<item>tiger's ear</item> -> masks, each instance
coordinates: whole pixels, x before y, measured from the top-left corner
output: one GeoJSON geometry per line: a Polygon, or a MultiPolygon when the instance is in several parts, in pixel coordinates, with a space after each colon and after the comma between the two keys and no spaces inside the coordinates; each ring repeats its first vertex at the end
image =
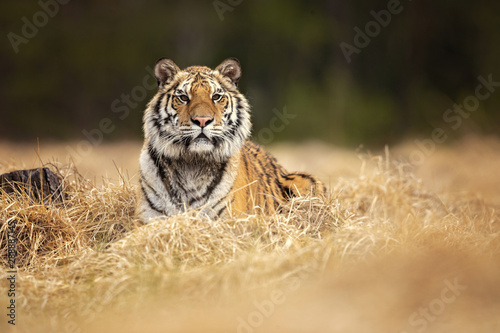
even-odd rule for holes
{"type": "Polygon", "coordinates": [[[234,58],[229,58],[225,60],[218,66],[214,69],[224,76],[229,78],[236,87],[241,76],[241,68],[238,59],[234,58]]]}
{"type": "Polygon", "coordinates": [[[158,83],[158,87],[162,87],[166,84],[169,83],[180,70],[178,66],[171,60],[166,58],[162,58],[157,61],[154,69],[154,73],[158,83]]]}

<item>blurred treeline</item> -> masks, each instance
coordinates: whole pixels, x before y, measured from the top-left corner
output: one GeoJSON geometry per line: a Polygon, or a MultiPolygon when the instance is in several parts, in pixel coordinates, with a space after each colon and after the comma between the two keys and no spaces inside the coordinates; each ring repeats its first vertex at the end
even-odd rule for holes
{"type": "MultiPolygon", "coordinates": [[[[359,145],[376,145],[394,142],[413,136],[429,137],[434,127],[442,127],[449,137],[458,137],[468,132],[495,133],[500,129],[500,89],[484,101],[459,124],[443,121],[445,111],[475,93],[479,74],[500,83],[500,1],[401,0],[400,13],[392,15],[391,20],[359,53],[353,53],[349,64],[339,45],[344,41],[354,46],[355,26],[365,31],[365,25],[374,19],[372,13],[387,9],[389,1],[357,0],[349,1],[261,0],[156,1],[110,0],[65,1],[32,38],[18,45],[17,54],[9,39],[9,32],[21,36],[26,19],[31,22],[43,6],[54,6],[55,0],[37,1],[4,1],[0,6],[0,20],[4,36],[0,60],[1,80],[1,97],[0,138],[20,140],[45,139],[85,139],[81,131],[96,129],[103,118],[110,118],[114,129],[104,135],[105,140],[141,137],[141,117],[145,105],[156,89],[144,89],[143,81],[158,58],[165,56],[173,59],[182,68],[196,64],[214,66],[227,57],[238,57],[244,72],[239,87],[248,97],[253,107],[254,135],[257,141],[320,139],[336,144],[359,145]],[[283,123],[276,112],[294,116],[283,123]],[[136,96],[127,102],[124,98],[133,92],[136,96]]],[[[38,23],[43,23],[43,15],[38,14],[38,23]]]]}

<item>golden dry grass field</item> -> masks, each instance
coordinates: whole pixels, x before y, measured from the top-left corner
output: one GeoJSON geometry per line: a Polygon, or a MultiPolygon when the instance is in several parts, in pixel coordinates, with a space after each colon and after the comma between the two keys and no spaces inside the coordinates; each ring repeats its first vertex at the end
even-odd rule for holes
{"type": "MultiPolygon", "coordinates": [[[[453,145],[437,147],[416,167],[406,163],[416,147],[411,142],[370,154],[365,151],[344,150],[318,143],[280,144],[268,148],[290,170],[302,170],[315,173],[328,184],[330,195],[326,198],[304,198],[293,201],[280,216],[252,216],[216,221],[205,220],[189,213],[143,226],[133,220],[139,143],[131,142],[98,146],[77,162],[78,175],[68,167],[67,144],[26,144],[0,143],[0,174],[16,169],[40,167],[40,161],[56,165],[64,176],[69,197],[63,205],[41,206],[21,197],[0,195],[0,306],[1,310],[0,332],[356,332],[500,332],[500,140],[490,137],[469,137],[453,145]],[[7,259],[8,223],[16,222],[17,270],[15,279],[16,326],[9,325],[6,307],[10,304],[7,259]]],[[[69,143],[73,151],[78,143],[69,143]]]]}

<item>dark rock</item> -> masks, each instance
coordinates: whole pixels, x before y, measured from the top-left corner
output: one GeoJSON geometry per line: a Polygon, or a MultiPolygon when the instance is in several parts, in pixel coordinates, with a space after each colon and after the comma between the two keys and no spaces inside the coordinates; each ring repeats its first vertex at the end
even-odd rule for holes
{"type": "Polygon", "coordinates": [[[43,201],[46,204],[51,203],[55,203],[64,201],[65,197],[64,189],[62,179],[48,168],[44,167],[44,168],[31,169],[27,170],[18,170],[0,175],[0,187],[7,193],[13,193],[20,194],[27,193],[31,199],[37,202],[43,201]]]}

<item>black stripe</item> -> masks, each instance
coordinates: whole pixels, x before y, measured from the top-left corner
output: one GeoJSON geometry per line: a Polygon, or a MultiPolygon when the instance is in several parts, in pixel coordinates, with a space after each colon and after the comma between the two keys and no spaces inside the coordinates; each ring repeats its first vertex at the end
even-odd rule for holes
{"type": "Polygon", "coordinates": [[[289,199],[295,197],[295,195],[290,188],[286,186],[282,186],[281,190],[283,195],[285,199],[289,199]]]}
{"type": "Polygon", "coordinates": [[[176,135],[176,137],[172,136],[172,144],[177,145],[182,143],[182,139],[177,137],[176,135]]]}
{"type": "MultiPolygon", "coordinates": [[[[155,206],[155,205],[150,199],[144,187],[144,181],[141,179],[140,183],[142,192],[144,197],[145,197],[147,202],[150,207],[151,208],[159,213],[164,214],[165,214],[164,211],[161,210],[155,206]]],[[[146,184],[150,189],[154,191],[148,184],[146,184]]]]}
{"type": "Polygon", "coordinates": [[[154,110],[156,114],[160,115],[160,110],[161,104],[166,93],[162,93],[159,97],[156,104],[155,105],[154,110]]]}
{"type": "Polygon", "coordinates": [[[304,173],[291,173],[287,175],[290,176],[298,176],[309,180],[313,183],[315,184],[316,183],[316,179],[312,176],[308,174],[304,173]]]}
{"type": "Polygon", "coordinates": [[[222,201],[226,199],[228,194],[232,191],[233,187],[231,187],[231,189],[221,198],[213,205],[212,204],[212,208],[216,209],[214,208],[217,207],[222,201]]]}
{"type": "Polygon", "coordinates": [[[234,96],[236,100],[237,104],[238,108],[239,107],[242,99],[237,95],[239,94],[235,94],[235,96],[234,96]]]}
{"type": "Polygon", "coordinates": [[[245,169],[247,172],[248,175],[249,171],[247,157],[245,154],[242,154],[243,164],[244,162],[245,169]]]}
{"type": "Polygon", "coordinates": [[[156,115],[152,115],[151,118],[153,126],[160,132],[162,131],[162,125],[160,121],[160,117],[159,116],[155,114],[156,115]]]}
{"type": "Polygon", "coordinates": [[[171,95],[166,93],[163,93],[159,98],[154,108],[154,118],[153,116],[154,125],[158,130],[159,131],[161,136],[164,136],[166,132],[164,131],[163,126],[165,124],[172,122],[172,116],[167,110],[168,108],[168,104],[171,97],[171,95]],[[162,102],[165,96],[167,94],[167,98],[165,104],[165,108],[166,118],[162,119],[160,110],[162,102]]]}
{"type": "Polygon", "coordinates": [[[165,171],[163,167],[160,154],[154,148],[150,142],[148,145],[148,152],[150,157],[153,161],[158,172],[158,174],[161,180],[164,181],[166,177],[165,176],[165,171]]]}
{"type": "Polygon", "coordinates": [[[171,94],[167,94],[166,100],[165,103],[165,108],[166,118],[164,120],[164,124],[167,124],[168,122],[172,122],[171,119],[172,119],[172,115],[168,112],[168,107],[170,100],[172,97],[172,95],[171,94]]]}
{"type": "Polygon", "coordinates": [[[242,122],[241,121],[241,112],[239,108],[237,108],[236,111],[236,119],[234,122],[234,124],[228,132],[228,136],[229,135],[232,137],[234,137],[242,122]]]}
{"type": "Polygon", "coordinates": [[[191,198],[189,202],[189,205],[191,205],[195,202],[200,200],[204,198],[209,198],[212,193],[217,186],[218,185],[219,185],[224,175],[227,166],[227,162],[223,162],[220,168],[219,169],[217,174],[212,181],[203,194],[195,198],[191,198]]]}
{"type": "Polygon", "coordinates": [[[275,182],[276,184],[280,190],[282,198],[285,199],[289,199],[290,197],[290,189],[282,184],[280,180],[277,178],[276,177],[275,182]]]}
{"type": "Polygon", "coordinates": [[[192,143],[193,139],[190,137],[184,137],[181,139],[185,146],[187,147],[192,143]]]}
{"type": "Polygon", "coordinates": [[[214,148],[218,148],[221,145],[222,141],[223,143],[222,138],[221,138],[217,136],[213,136],[211,140],[214,146],[214,148]]]}
{"type": "MultiPolygon", "coordinates": [[[[221,197],[216,203],[212,205],[212,209],[215,209],[220,203],[226,199],[227,199],[227,196],[233,191],[234,187],[234,182],[231,187],[224,196],[221,197]]],[[[231,202],[231,204],[234,200],[234,195],[231,201],[231,202]]],[[[227,204],[223,204],[226,206],[227,206],[227,204]]]]}
{"type": "Polygon", "coordinates": [[[228,95],[229,106],[229,110],[228,114],[227,112],[228,116],[232,114],[234,110],[233,107],[233,100],[230,95],[229,97],[228,95]]]}
{"type": "Polygon", "coordinates": [[[270,190],[273,197],[275,207],[276,209],[279,204],[277,201],[277,195],[275,189],[275,188],[272,183],[272,178],[277,179],[278,179],[277,170],[277,162],[270,154],[266,153],[266,157],[270,160],[268,160],[268,166],[269,164],[271,170],[269,170],[271,174],[270,174],[268,179],[269,183],[270,190]]]}
{"type": "MultiPolygon", "coordinates": [[[[260,173],[263,177],[264,178],[263,180],[268,184],[270,184],[270,177],[268,173],[266,171],[267,168],[264,166],[261,159],[257,159],[257,161],[261,168],[261,172],[260,173]]],[[[262,181],[262,178],[261,179],[262,181]]]]}
{"type": "Polygon", "coordinates": [[[160,198],[160,196],[156,190],[148,183],[141,169],[140,172],[140,177],[139,181],[140,181],[142,187],[142,183],[146,184],[150,191],[158,198],[160,198]]]}
{"type": "Polygon", "coordinates": [[[167,180],[166,174],[165,173],[165,169],[173,162],[169,158],[163,155],[160,155],[152,145],[153,144],[149,143],[148,148],[148,152],[150,157],[153,161],[158,172],[158,176],[159,176],[168,194],[173,202],[180,202],[180,196],[178,192],[171,185],[167,180]]]}
{"type": "Polygon", "coordinates": [[[226,205],[222,205],[224,206],[220,208],[216,214],[217,217],[220,217],[223,211],[227,209],[227,205],[225,204],[226,205]]]}

